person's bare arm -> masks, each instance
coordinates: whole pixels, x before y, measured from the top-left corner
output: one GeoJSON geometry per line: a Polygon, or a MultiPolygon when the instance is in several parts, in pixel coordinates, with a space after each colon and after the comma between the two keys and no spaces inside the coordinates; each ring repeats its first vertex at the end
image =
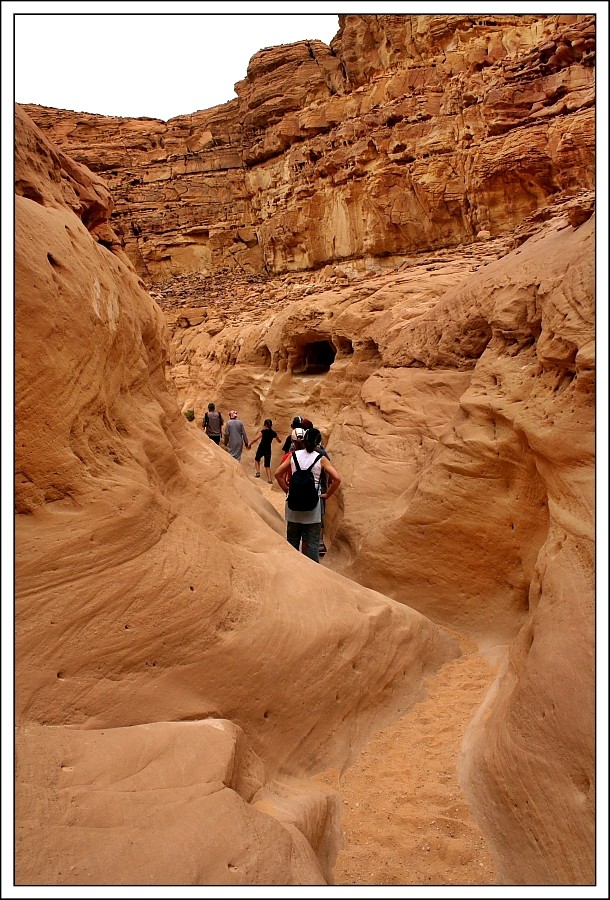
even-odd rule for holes
{"type": "Polygon", "coordinates": [[[340,485],[342,479],[338,472],[330,462],[327,457],[322,457],[321,461],[321,466],[327,473],[329,477],[329,484],[326,492],[320,495],[322,499],[327,500],[334,494],[340,485]]]}
{"type": "Polygon", "coordinates": [[[280,464],[274,474],[277,481],[284,493],[288,494],[289,485],[287,480],[287,476],[291,469],[291,458],[289,457],[280,464]]]}

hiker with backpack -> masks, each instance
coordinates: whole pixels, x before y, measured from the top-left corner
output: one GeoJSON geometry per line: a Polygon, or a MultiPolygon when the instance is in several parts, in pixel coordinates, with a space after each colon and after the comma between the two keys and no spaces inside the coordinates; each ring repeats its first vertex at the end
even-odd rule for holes
{"type": "Polygon", "coordinates": [[[223,417],[220,411],[216,411],[214,402],[208,403],[208,410],[205,414],[203,420],[203,428],[207,436],[218,445],[220,444],[223,422],[223,417]]]}
{"type": "MultiPolygon", "coordinates": [[[[319,546],[319,554],[321,557],[325,555],[327,550],[323,537],[325,506],[325,500],[321,498],[321,524],[319,546]]],[[[324,469],[322,468],[320,482],[320,494],[322,498],[325,493],[327,488],[328,478],[324,469]]],[[[292,435],[289,435],[285,444],[288,448],[282,457],[281,463],[290,456],[292,449],[295,449],[292,439],[292,435]]],[[[320,453],[330,460],[330,456],[321,442],[314,447],[316,453],[320,453]]],[[[315,428],[308,420],[297,417],[302,423],[301,427],[305,432],[304,424],[309,423],[307,428],[315,428]]],[[[301,549],[304,554],[307,554],[307,544],[306,540],[302,540],[301,549]]],[[[290,478],[290,470],[286,474],[287,483],[290,478]]],[[[323,440],[320,433],[320,441],[323,440]]],[[[319,432],[319,429],[314,429],[319,432]]]]}
{"type": "Polygon", "coordinates": [[[285,511],[288,542],[298,550],[302,539],[306,546],[305,553],[312,561],[320,562],[319,550],[322,512],[322,500],[327,500],[335,493],[341,482],[341,476],[327,457],[315,449],[322,441],[319,429],[311,428],[306,431],[298,427],[292,430],[291,439],[295,448],[276,470],[275,477],[287,497],[285,511]],[[323,470],[330,480],[327,489],[321,493],[320,483],[323,470]]]}

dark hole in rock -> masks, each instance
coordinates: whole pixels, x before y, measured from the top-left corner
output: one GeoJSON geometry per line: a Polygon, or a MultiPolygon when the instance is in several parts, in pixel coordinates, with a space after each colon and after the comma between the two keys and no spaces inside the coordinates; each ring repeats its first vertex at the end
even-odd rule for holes
{"type": "Polygon", "coordinates": [[[336,349],[330,341],[323,340],[304,344],[299,348],[297,356],[293,366],[293,373],[304,375],[316,375],[328,372],[335,359],[336,349]]]}

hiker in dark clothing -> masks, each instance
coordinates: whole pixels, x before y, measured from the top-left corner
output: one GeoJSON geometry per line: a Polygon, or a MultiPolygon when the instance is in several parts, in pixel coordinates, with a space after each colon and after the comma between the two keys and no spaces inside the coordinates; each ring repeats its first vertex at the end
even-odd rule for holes
{"type": "Polygon", "coordinates": [[[294,429],[298,428],[302,428],[302,420],[301,416],[295,416],[291,423],[291,433],[287,437],[282,447],[283,453],[288,453],[292,449],[293,443],[292,433],[294,429]]]}
{"type": "Polygon", "coordinates": [[[250,443],[250,447],[260,439],[260,445],[257,449],[255,457],[255,477],[260,479],[260,461],[263,459],[269,485],[273,483],[271,476],[271,465],[272,443],[274,439],[279,443],[281,443],[278,433],[272,429],[272,419],[265,419],[263,429],[254,437],[250,443]]]}
{"type": "MultiPolygon", "coordinates": [[[[293,418],[290,429],[301,428],[304,432],[313,427],[312,421],[297,415],[293,418]]],[[[292,430],[284,442],[282,449],[284,453],[286,453],[293,449],[292,430]]]]}
{"type": "MultiPolygon", "coordinates": [[[[322,468],[320,480],[321,502],[321,522],[319,546],[319,554],[321,557],[325,555],[327,551],[323,536],[324,529],[325,509],[326,500],[322,498],[326,491],[328,484],[328,477],[325,469],[322,468]]],[[[322,443],[322,437],[320,431],[312,426],[312,429],[320,435],[320,442],[315,447],[315,452],[320,453],[330,461],[330,455],[324,447],[322,443]]]]}
{"type": "Polygon", "coordinates": [[[215,404],[211,402],[208,405],[208,411],[205,413],[203,421],[203,428],[208,437],[217,444],[220,444],[223,422],[223,417],[221,413],[215,409],[215,404]]]}

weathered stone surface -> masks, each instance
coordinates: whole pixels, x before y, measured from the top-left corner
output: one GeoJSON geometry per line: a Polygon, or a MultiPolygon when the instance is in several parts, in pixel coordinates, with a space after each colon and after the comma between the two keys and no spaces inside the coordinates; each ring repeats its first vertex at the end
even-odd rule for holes
{"type": "MultiPolygon", "coordinates": [[[[384,275],[358,277],[343,285],[333,272],[293,298],[291,281],[277,279],[259,287],[268,299],[241,316],[228,284],[223,307],[225,326],[215,335],[172,329],[172,358],[180,365],[184,387],[175,382],[179,399],[188,391],[200,416],[210,396],[225,410],[237,403],[244,420],[254,430],[266,416],[287,425],[295,411],[306,412],[322,430],[330,455],[345,479],[339,504],[329,506],[325,531],[330,567],[416,608],[434,620],[472,634],[493,660],[507,659],[496,693],[465,749],[462,773],[475,813],[493,847],[499,876],[508,883],[591,883],[592,875],[594,743],[593,639],[594,493],[594,225],[587,193],[525,222],[509,241],[492,240],[466,251],[431,254],[384,275]],[[332,348],[330,361],[320,369],[319,345],[332,348]],[[282,303],[269,299],[284,288],[282,303]],[[536,812],[527,813],[536,796],[536,812]]],[[[179,306],[180,292],[166,288],[179,306]]],[[[213,318],[220,297],[207,308],[213,318]]]]}
{"type": "MultiPolygon", "coordinates": [[[[388,712],[385,691],[398,705],[412,702],[422,659],[433,668],[454,651],[431,622],[472,636],[501,672],[462,749],[460,776],[505,884],[592,884],[594,880],[594,343],[594,22],[591,16],[438,16],[344,16],[330,50],[304,43],[257,53],[233,103],[170,121],[119,120],[27,107],[48,135],[107,179],[117,207],[108,225],[109,194],[36,133],[24,133],[18,188],[18,470],[18,710],[21,724],[102,729],[210,718],[231,719],[266,768],[258,806],[291,828],[311,786],[273,782],[278,769],[297,776],[353,756],[372,722],[388,712]],[[326,511],[328,554],[316,571],[284,546],[282,522],[248,477],[252,456],[235,465],[201,436],[201,416],[211,398],[223,412],[235,407],[253,433],[269,415],[282,433],[295,413],[307,414],[319,426],[344,483],[326,511]],[[171,342],[164,343],[162,315],[117,250],[116,232],[162,310],[171,342]],[[179,411],[193,408],[197,419],[188,426],[179,411]],[[94,225],[79,210],[94,207],[94,225]]],[[[325,879],[332,867],[333,819],[325,800],[313,801],[322,830],[306,834],[325,879]]],[[[232,823],[253,820],[240,794],[232,823]]],[[[264,879],[266,837],[257,845],[264,879]]],[[[299,880],[285,857],[280,874],[299,880]]]]}
{"type": "MultiPolygon", "coordinates": [[[[253,136],[284,120],[288,114],[314,103],[328,100],[330,96],[344,89],[345,82],[340,59],[331,52],[330,48],[320,41],[303,41],[292,44],[263,49],[252,57],[248,66],[246,78],[235,86],[240,102],[240,117],[245,133],[253,136]]],[[[286,145],[299,138],[297,130],[286,145]]],[[[289,135],[284,127],[278,134],[289,135]]]]}
{"type": "Polygon", "coordinates": [[[210,719],[192,722],[159,722],[128,727],[85,730],[59,726],[28,725],[17,728],[17,883],[57,885],[152,885],[200,884],[231,885],[256,884],[326,884],[330,871],[326,858],[318,859],[312,848],[321,842],[332,860],[337,798],[306,782],[265,786],[265,770],[262,761],[247,747],[242,730],[226,720],[210,719]]]}
{"type": "Polygon", "coordinates": [[[97,181],[53,147],[18,108],[17,112],[16,281],[16,710],[18,738],[18,819],[17,870],[20,883],[216,883],[224,875],[227,883],[316,883],[330,880],[337,835],[332,802],[311,785],[291,781],[330,764],[342,767],[355,757],[369,730],[417,699],[429,674],[459,651],[450,637],[419,613],[308,561],[285,542],[282,519],[230,458],[186,422],[165,383],[167,349],[164,317],[129,265],[84,227],[89,203],[94,207],[93,230],[109,204],[97,181]],[[221,751],[211,720],[229,719],[221,751]]]}
{"type": "Polygon", "coordinates": [[[473,242],[480,233],[506,234],[555,196],[594,187],[594,17],[585,15],[455,16],[433,15],[340,15],[340,30],[330,49],[318,41],[262,50],[251,59],[245,79],[236,85],[237,101],[169,121],[116,119],[29,106],[26,111],[58,145],[108,179],[117,205],[112,221],[139,273],[151,283],[182,273],[212,274],[226,269],[255,274],[305,270],[340,261],[370,261],[473,242]]]}

